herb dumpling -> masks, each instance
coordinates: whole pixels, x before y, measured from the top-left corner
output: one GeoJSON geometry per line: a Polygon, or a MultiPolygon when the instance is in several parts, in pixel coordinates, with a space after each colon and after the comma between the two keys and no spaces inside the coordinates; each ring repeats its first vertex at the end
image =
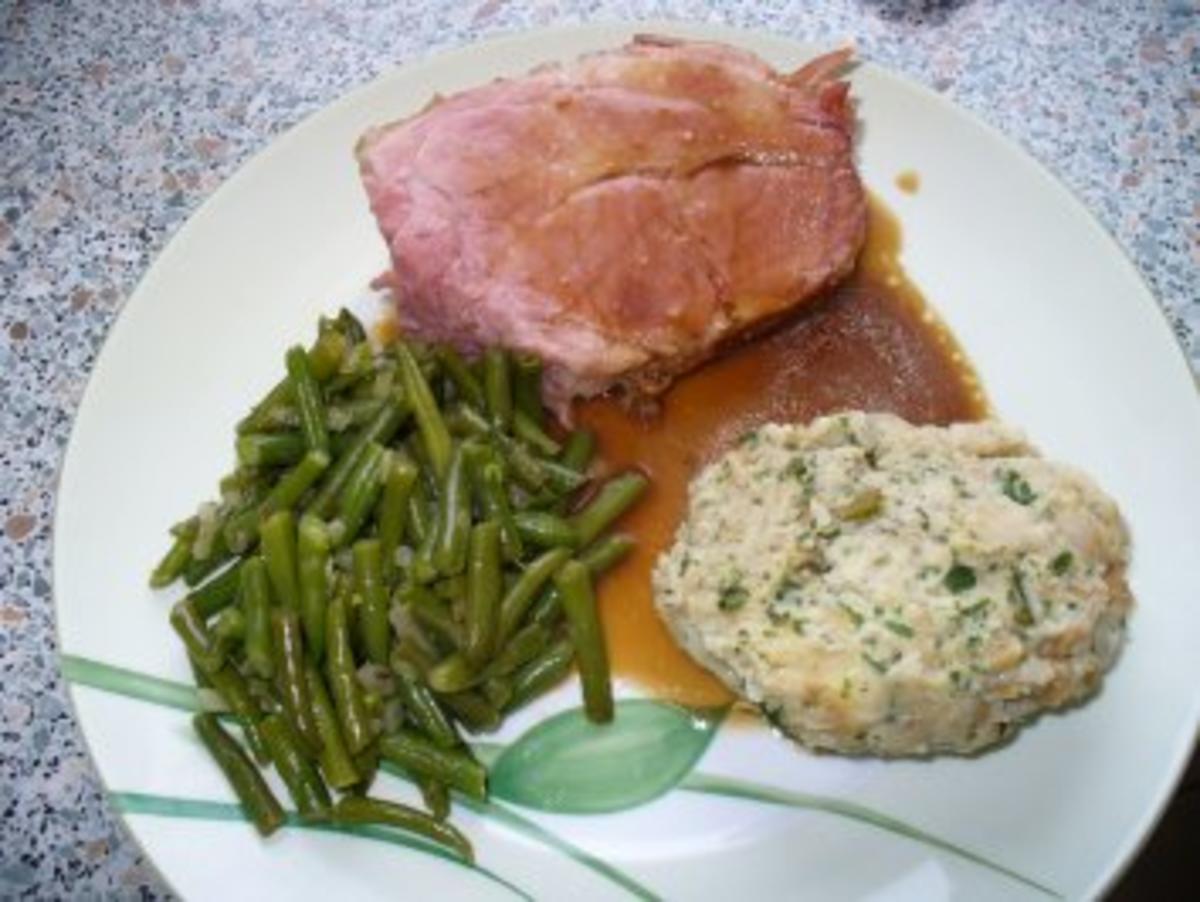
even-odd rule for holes
{"type": "Polygon", "coordinates": [[[1039,711],[1068,705],[1093,694],[1118,655],[1132,601],[1126,579],[1129,539],[1115,503],[1077,469],[1041,458],[1016,430],[995,421],[937,427],[915,426],[889,414],[852,412],[798,425],[768,425],[744,437],[738,446],[701,472],[690,487],[688,516],[653,573],[657,608],[679,642],[700,662],[767,715],[780,729],[810,747],[846,753],[897,756],[972,752],[1004,739],[1039,711]]]}

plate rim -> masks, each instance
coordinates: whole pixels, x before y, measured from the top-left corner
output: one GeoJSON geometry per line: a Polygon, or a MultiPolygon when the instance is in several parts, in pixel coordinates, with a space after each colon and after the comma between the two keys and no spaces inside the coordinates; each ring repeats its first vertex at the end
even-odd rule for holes
{"type": "MultiPolygon", "coordinates": [[[[128,329],[129,311],[145,305],[146,286],[178,253],[190,234],[203,225],[222,198],[266,168],[284,145],[318,127],[341,108],[402,75],[407,69],[437,60],[447,64],[540,36],[592,34],[610,37],[615,41],[644,33],[660,33],[687,39],[722,41],[737,45],[741,37],[788,44],[800,50],[817,52],[821,45],[768,28],[662,18],[632,19],[602,17],[589,21],[509,30],[485,35],[466,43],[425,47],[410,58],[391,64],[370,78],[354,85],[298,119],[248,156],[166,237],[113,317],[100,344],[71,418],[71,424],[55,476],[50,543],[51,605],[55,671],[63,686],[73,725],[104,796],[104,806],[157,875],[176,895],[181,895],[145,847],[126,815],[109,801],[109,788],[79,714],[77,687],[64,673],[60,598],[58,536],[64,478],[78,452],[79,415],[94,394],[98,374],[110,356],[114,339],[128,329]]],[[[855,58],[854,70],[864,70],[934,103],[942,113],[958,118],[1004,147],[1045,190],[1057,194],[1141,287],[1158,316],[1155,328],[1163,330],[1174,351],[1174,365],[1192,388],[1193,412],[1200,423],[1200,374],[1194,371],[1149,280],[1123,246],[1076,191],[1049,164],[1042,161],[1017,138],[1006,133],[977,113],[907,74],[868,59],[855,58]]],[[[1189,729],[1183,729],[1153,796],[1137,822],[1127,829],[1117,852],[1087,888],[1086,899],[1105,896],[1131,867],[1164,816],[1192,756],[1200,746],[1200,688],[1194,693],[1189,729]]]]}

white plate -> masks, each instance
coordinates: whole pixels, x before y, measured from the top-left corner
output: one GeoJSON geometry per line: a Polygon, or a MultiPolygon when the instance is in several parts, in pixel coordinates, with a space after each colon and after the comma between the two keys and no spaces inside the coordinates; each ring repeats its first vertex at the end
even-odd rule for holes
{"type": "MultiPolygon", "coordinates": [[[[973,899],[1030,894],[1034,882],[1066,897],[1091,896],[1108,885],[1153,824],[1189,754],[1200,709],[1200,605],[1194,603],[1200,572],[1200,404],[1184,359],[1142,280],[1111,239],[1063,187],[1010,142],[940,98],[867,63],[853,74],[864,129],[860,156],[866,181],[903,219],[908,270],[945,317],[977,366],[1000,414],[1024,426],[1047,453],[1080,464],[1121,502],[1136,544],[1132,583],[1139,600],[1127,649],[1099,698],[1068,715],[1045,717],[1008,746],[975,760],[887,763],[808,756],[761,732],[721,731],[686,783],[650,804],[607,815],[546,814],[510,805],[516,820],[493,813],[458,815],[491,878],[418,850],[311,831],[286,830],[264,844],[242,823],[179,817],[228,811],[167,803],[158,796],[229,802],[230,792],[196,743],[182,712],[86,685],[113,681],[84,667],[80,658],[185,682],[190,673],[166,622],[166,601],[145,589],[145,576],[163,546],[164,526],[210,493],[231,459],[230,425],[279,373],[283,348],[308,336],[318,315],[359,294],[386,259],[358,183],[350,149],[364,127],[418,109],[432,95],[623,41],[631,28],[603,25],[516,36],[448,54],[389,74],[325,109],[269,146],[214,195],[169,244],[127,304],[96,365],[67,453],[59,494],[54,567],[61,643],[77,711],[98,769],[148,854],[179,893],[195,898],[356,898],[513,893],[500,880],[538,898],[620,896],[632,882],[665,897],[863,896],[973,899]],[[1023,876],[1027,883],[955,853],[853,817],[858,805],[946,841],[1023,876]],[[729,791],[734,778],[754,782],[759,800],[715,796],[700,789],[729,791]],[[918,169],[923,187],[913,198],[892,187],[898,171],[918,169]]],[[[795,66],[814,50],[782,38],[716,28],[659,27],[747,46],[781,67],[795,66]]],[[[575,704],[573,687],[516,719],[498,739],[508,742],[551,711],[575,704]]]]}

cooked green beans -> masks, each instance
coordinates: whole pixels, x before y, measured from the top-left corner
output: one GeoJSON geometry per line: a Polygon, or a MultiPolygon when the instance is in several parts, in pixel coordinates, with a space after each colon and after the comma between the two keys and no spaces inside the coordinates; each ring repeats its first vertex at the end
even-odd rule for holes
{"type": "Polygon", "coordinates": [[[284,823],[285,816],[282,808],[255,766],[245,754],[237,743],[221,726],[217,718],[211,714],[199,714],[192,719],[195,730],[226,777],[245,813],[262,836],[269,836],[284,823]]]}
{"type": "Polygon", "coordinates": [[[301,819],[308,821],[328,819],[332,802],[325,784],[306,756],[299,742],[286,721],[278,713],[264,717],[261,723],[262,734],[274,764],[296,806],[301,819]]]}
{"type": "Polygon", "coordinates": [[[297,463],[295,467],[284,475],[256,509],[250,508],[233,517],[224,525],[223,536],[228,547],[237,552],[245,551],[253,543],[260,519],[265,518],[278,511],[292,509],[304,494],[317,480],[329,465],[329,455],[323,451],[311,450],[297,463]]]}
{"type": "Polygon", "coordinates": [[[485,521],[473,527],[470,536],[466,624],[463,652],[468,661],[479,667],[489,659],[496,644],[500,597],[502,589],[500,554],[499,527],[494,521],[485,521]]]}
{"type": "Polygon", "coordinates": [[[505,707],[506,712],[514,711],[555,685],[563,679],[570,669],[574,656],[574,649],[570,639],[564,637],[556,642],[540,655],[518,670],[511,681],[511,696],[505,707]]]}
{"type": "Polygon", "coordinates": [[[298,462],[304,455],[307,446],[303,435],[295,432],[283,433],[254,433],[238,436],[236,443],[237,458],[242,465],[249,467],[266,467],[292,465],[298,462]]]}
{"type": "Polygon", "coordinates": [[[443,748],[453,748],[462,744],[452,722],[446,715],[432,693],[411,670],[406,669],[406,673],[398,673],[397,688],[405,710],[413,721],[433,742],[443,748]]]}
{"type": "Polygon", "coordinates": [[[281,697],[283,710],[295,731],[314,752],[321,748],[321,738],[313,715],[311,699],[306,678],[304,674],[305,661],[300,620],[296,612],[288,610],[274,610],[272,614],[272,633],[276,679],[281,697]]]}
{"type": "Polygon", "coordinates": [[[315,667],[310,662],[305,669],[305,678],[308,688],[313,717],[321,742],[319,760],[326,782],[335,789],[346,789],[358,783],[360,778],[344,742],[336,710],[330,699],[324,682],[315,667]]]}
{"type": "Polygon", "coordinates": [[[542,362],[536,355],[524,353],[514,355],[513,360],[514,377],[513,382],[513,399],[516,412],[526,418],[540,433],[544,426],[545,414],[541,396],[542,362]]]}
{"type": "Polygon", "coordinates": [[[501,602],[497,633],[498,643],[503,645],[521,622],[535,596],[550,580],[553,575],[571,556],[566,548],[556,548],[545,552],[529,564],[505,594],[501,602]]]}
{"type": "Polygon", "coordinates": [[[404,537],[408,505],[418,477],[416,466],[405,457],[394,455],[386,468],[383,496],[378,509],[378,532],[381,549],[383,578],[387,584],[393,583],[397,568],[396,554],[404,537]]]}
{"type": "Polygon", "coordinates": [[[328,451],[329,439],[325,420],[324,407],[316,380],[311,370],[307,354],[301,346],[294,346],[288,350],[285,359],[291,397],[300,417],[301,428],[304,434],[306,443],[310,450],[328,451]]]}
{"type": "Polygon", "coordinates": [[[483,408],[485,404],[483,388],[459,353],[453,348],[447,345],[437,347],[437,356],[442,368],[455,386],[459,397],[476,408],[483,408]]]}
{"type": "Polygon", "coordinates": [[[383,581],[381,544],[378,539],[366,539],[355,543],[353,547],[353,561],[356,587],[361,599],[359,618],[362,645],[370,662],[383,666],[388,664],[391,638],[391,629],[389,619],[389,600],[383,581]]]}
{"type": "Polygon", "coordinates": [[[338,456],[335,463],[327,472],[313,499],[305,510],[325,518],[332,516],[337,508],[338,501],[346,482],[359,465],[360,460],[369,445],[373,443],[385,445],[394,437],[410,413],[409,405],[403,397],[397,396],[386,403],[373,420],[357,433],[346,450],[338,456]]]}
{"type": "Polygon", "coordinates": [[[396,351],[404,391],[413,411],[424,445],[437,476],[443,479],[450,465],[451,439],[442,416],[427,382],[409,348],[402,342],[397,345],[396,351]]]}
{"type": "Polygon", "coordinates": [[[560,458],[560,463],[569,468],[581,473],[586,472],[591,462],[595,452],[596,439],[593,433],[585,429],[576,429],[570,433],[564,445],[560,458]]]}
{"type": "MultiPolygon", "coordinates": [[[[286,374],[236,427],[237,466],[219,482],[219,496],[171,528],[170,547],[150,575],[155,589],[181,579],[192,590],[170,610],[198,685],[211,690],[239,725],[258,768],[274,763],[302,818],[342,824],[376,823],[420,834],[469,857],[467,840],[447,824],[451,789],[484,800],[488,777],[462,736],[496,730],[506,714],[546,691],[579,663],[586,711],[596,721],[612,715],[606,656],[590,580],[629,553],[631,539],[603,534],[645,490],[645,478],[634,472],[617,477],[580,500],[597,442],[586,429],[563,434],[541,403],[541,361],[493,346],[468,363],[455,348],[403,340],[378,350],[351,313],[320,321],[317,340],[308,351],[292,346],[283,358],[286,374]],[[429,814],[371,798],[368,793],[382,756],[413,776],[429,814]]],[[[253,822],[265,835],[287,819],[254,765],[212,715],[196,723],[253,822]]]]}
{"type": "Polygon", "coordinates": [[[328,574],[331,550],[331,543],[327,528],[323,522],[312,514],[306,514],[301,517],[298,527],[297,550],[297,574],[301,617],[304,630],[305,644],[310,660],[320,662],[324,655],[326,636],[326,611],[328,592],[328,574]]]}
{"type": "Polygon", "coordinates": [[[592,590],[591,577],[587,567],[577,561],[569,561],[555,574],[554,583],[560,593],[570,629],[572,642],[575,647],[583,691],[585,712],[592,721],[602,723],[613,719],[613,701],[607,652],[592,590]]]}
{"type": "Polygon", "coordinates": [[[459,443],[453,450],[443,483],[439,521],[440,532],[433,550],[433,562],[439,573],[453,575],[462,572],[466,564],[471,525],[470,488],[463,445],[459,443]]]}
{"type": "Polygon", "coordinates": [[[170,616],[171,625],[185,645],[188,653],[205,672],[221,667],[224,660],[224,655],[214,639],[205,622],[189,599],[184,599],[173,606],[170,616]]]}
{"type": "Polygon", "coordinates": [[[273,642],[271,628],[269,584],[265,565],[259,556],[247,560],[241,569],[240,588],[240,600],[246,624],[244,643],[247,664],[254,675],[268,680],[274,673],[273,642]]]}
{"type": "Polygon", "coordinates": [[[276,599],[284,608],[295,611],[300,610],[300,605],[296,559],[296,534],[295,519],[291,511],[283,510],[269,516],[260,526],[261,545],[269,579],[276,599]]]}
{"type": "Polygon", "coordinates": [[[525,553],[524,544],[513,516],[501,466],[492,460],[481,447],[475,456],[473,478],[480,504],[486,518],[496,522],[500,530],[501,545],[506,560],[514,562],[522,560],[525,553]]]}
{"type": "Polygon", "coordinates": [[[174,540],[170,548],[151,573],[149,584],[151,588],[159,589],[169,585],[182,574],[190,558],[192,544],[195,536],[195,527],[188,530],[182,531],[174,540]]]}
{"type": "Polygon", "coordinates": [[[334,823],[347,824],[383,824],[421,835],[451,849],[468,861],[473,861],[473,850],[470,843],[462,833],[452,826],[416,809],[397,803],[369,797],[347,795],[340,799],[331,812],[334,823]]]}
{"type": "Polygon", "coordinates": [[[481,801],[486,798],[486,769],[465,751],[441,748],[432,741],[407,730],[401,730],[394,734],[382,737],[379,741],[379,751],[382,756],[414,774],[423,774],[462,792],[469,797],[481,801]]]}
{"type": "Polygon", "coordinates": [[[382,445],[372,442],[366,446],[355,469],[346,481],[339,499],[339,515],[336,538],[338,545],[346,545],[353,541],[369,517],[382,489],[382,477],[387,454],[382,445]]]}
{"type": "Polygon", "coordinates": [[[554,514],[542,511],[520,511],[514,515],[514,522],[517,530],[522,539],[530,544],[540,548],[568,547],[573,548],[579,544],[578,534],[572,523],[554,514]]]}
{"type": "Polygon", "coordinates": [[[571,518],[571,522],[577,534],[581,545],[587,545],[612,524],[636,502],[648,485],[647,477],[638,472],[631,472],[617,476],[605,483],[586,507],[571,518]]]}
{"type": "Polygon", "coordinates": [[[335,596],[329,603],[327,611],[326,654],[327,677],[344,736],[351,754],[359,754],[374,738],[375,730],[369,718],[363,698],[361,686],[358,681],[350,640],[344,599],[335,596]]]}
{"type": "Polygon", "coordinates": [[[507,352],[498,348],[489,348],[483,353],[484,387],[485,401],[491,423],[496,429],[507,430],[511,427],[513,414],[513,399],[510,360],[507,352]]]}

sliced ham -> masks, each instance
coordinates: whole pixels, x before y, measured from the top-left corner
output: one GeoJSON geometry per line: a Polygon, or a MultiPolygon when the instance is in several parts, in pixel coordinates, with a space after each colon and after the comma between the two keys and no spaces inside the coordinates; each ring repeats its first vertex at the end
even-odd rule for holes
{"type": "Polygon", "coordinates": [[[849,57],[847,50],[819,57],[793,73],[779,73],[752,54],[723,45],[641,37],[630,45],[439,99],[410,119],[369,130],[357,148],[363,183],[392,259],[392,281],[402,328],[420,338],[451,343],[469,354],[493,344],[535,353],[545,361],[547,399],[565,414],[572,399],[621,386],[637,394],[654,393],[731,341],[795,308],[850,272],[865,235],[866,199],[852,157],[855,122],[846,83],[837,77],[849,57]]]}

